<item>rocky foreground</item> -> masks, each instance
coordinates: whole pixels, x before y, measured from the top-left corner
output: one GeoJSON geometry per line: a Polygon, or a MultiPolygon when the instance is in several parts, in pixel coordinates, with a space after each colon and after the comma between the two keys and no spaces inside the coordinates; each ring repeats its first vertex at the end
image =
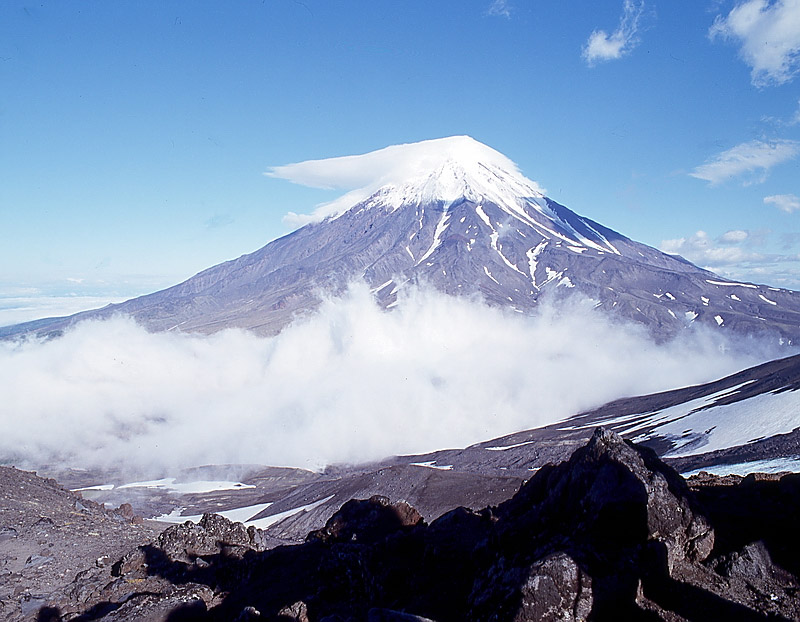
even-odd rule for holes
{"type": "Polygon", "coordinates": [[[156,537],[157,528],[137,521],[125,507],[111,512],[32,474],[2,468],[0,523],[0,617],[9,620],[197,620],[366,621],[681,620],[800,620],[800,537],[796,528],[800,513],[800,476],[695,477],[686,482],[647,448],[638,447],[601,428],[568,461],[542,468],[508,501],[479,511],[455,508],[428,524],[412,506],[380,497],[348,501],[321,529],[310,533],[303,544],[273,548],[264,532],[208,514],[199,523],[171,526],[156,537]]]}

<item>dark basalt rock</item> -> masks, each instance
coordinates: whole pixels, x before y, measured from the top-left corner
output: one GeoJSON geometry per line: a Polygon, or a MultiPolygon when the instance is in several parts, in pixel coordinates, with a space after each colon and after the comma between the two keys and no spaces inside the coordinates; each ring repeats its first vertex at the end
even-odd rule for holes
{"type": "Polygon", "coordinates": [[[376,495],[367,500],[351,500],[344,504],[341,509],[330,518],[323,529],[311,532],[307,537],[307,541],[319,541],[328,543],[354,541],[365,543],[373,543],[381,540],[399,529],[418,525],[423,522],[423,518],[416,509],[404,502],[391,503],[387,497],[376,495]]]}
{"type": "Polygon", "coordinates": [[[790,483],[771,491],[767,487],[783,480],[716,480],[707,475],[693,490],[651,451],[624,441],[615,434],[601,429],[566,462],[540,469],[508,502],[478,512],[459,507],[427,525],[410,505],[380,497],[349,501],[303,544],[259,551],[258,532],[209,514],[199,523],[171,527],[152,543],[115,563],[116,580],[99,592],[102,602],[88,603],[84,620],[179,619],[166,611],[200,620],[273,620],[301,622],[370,621],[425,622],[577,620],[792,620],[800,609],[800,584],[795,570],[775,564],[777,534],[765,534],[759,525],[787,526],[786,519],[751,520],[762,509],[778,508],[796,518],[800,500],[770,497],[777,490],[794,490],[790,483]],[[742,499],[773,499],[773,505],[740,507],[742,499]],[[734,515],[742,519],[726,527],[724,518],[734,515]]]}
{"type": "Polygon", "coordinates": [[[592,609],[592,579],[569,555],[560,552],[552,554],[525,567],[507,567],[506,558],[500,558],[477,585],[471,596],[471,620],[506,620],[517,622],[532,620],[586,621],[592,609]]]}

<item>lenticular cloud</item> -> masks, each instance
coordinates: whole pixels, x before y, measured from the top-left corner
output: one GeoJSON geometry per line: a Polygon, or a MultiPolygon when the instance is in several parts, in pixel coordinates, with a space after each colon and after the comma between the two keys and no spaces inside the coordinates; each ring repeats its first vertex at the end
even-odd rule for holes
{"type": "Polygon", "coordinates": [[[316,468],[330,463],[358,461],[464,445],[551,422],[617,397],[665,389],[715,378],[755,361],[734,359],[712,340],[697,333],[690,342],[654,346],[639,328],[614,323],[579,299],[541,307],[537,315],[529,317],[424,289],[408,289],[392,313],[378,308],[365,285],[356,284],[342,298],[326,300],[318,312],[295,322],[275,338],[261,338],[233,329],[210,336],[148,332],[127,318],[82,323],[57,340],[0,343],[0,373],[4,398],[0,407],[0,461],[29,467],[50,464],[85,467],[112,466],[156,473],[199,464],[256,463],[316,468]]]}

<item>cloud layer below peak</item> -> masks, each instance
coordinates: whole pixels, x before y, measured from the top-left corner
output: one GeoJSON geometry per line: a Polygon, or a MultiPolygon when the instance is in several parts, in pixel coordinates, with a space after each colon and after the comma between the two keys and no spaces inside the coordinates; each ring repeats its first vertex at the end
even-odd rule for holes
{"type": "Polygon", "coordinates": [[[334,462],[376,459],[396,453],[413,453],[463,445],[552,422],[617,397],[667,389],[718,377],[757,361],[732,357],[717,339],[702,333],[689,334],[686,341],[656,347],[638,327],[617,324],[577,299],[559,307],[545,304],[534,317],[522,316],[468,300],[417,288],[406,289],[396,309],[389,313],[376,306],[367,287],[356,283],[342,298],[325,301],[318,313],[295,323],[273,338],[259,338],[241,331],[227,331],[208,337],[171,333],[150,333],[126,319],[82,323],[62,337],[45,342],[0,343],[0,376],[3,380],[3,399],[0,405],[0,461],[30,467],[51,464],[91,467],[125,466],[136,472],[162,472],[199,464],[248,463],[317,467],[334,462]]]}

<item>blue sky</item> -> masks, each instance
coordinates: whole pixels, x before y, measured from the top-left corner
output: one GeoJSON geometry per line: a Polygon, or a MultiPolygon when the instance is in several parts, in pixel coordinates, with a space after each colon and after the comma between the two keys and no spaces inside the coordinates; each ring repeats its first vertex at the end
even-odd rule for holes
{"type": "Polygon", "coordinates": [[[0,325],[99,304],[168,287],[209,266],[256,249],[293,228],[282,218],[289,212],[308,213],[338,193],[299,186],[262,174],[271,167],[300,161],[368,152],[389,145],[465,133],[509,156],[554,199],[637,240],[680,254],[728,277],[800,289],[800,0],[670,1],[473,0],[399,3],[279,0],[224,2],[6,2],[0,13],[0,325]]]}

